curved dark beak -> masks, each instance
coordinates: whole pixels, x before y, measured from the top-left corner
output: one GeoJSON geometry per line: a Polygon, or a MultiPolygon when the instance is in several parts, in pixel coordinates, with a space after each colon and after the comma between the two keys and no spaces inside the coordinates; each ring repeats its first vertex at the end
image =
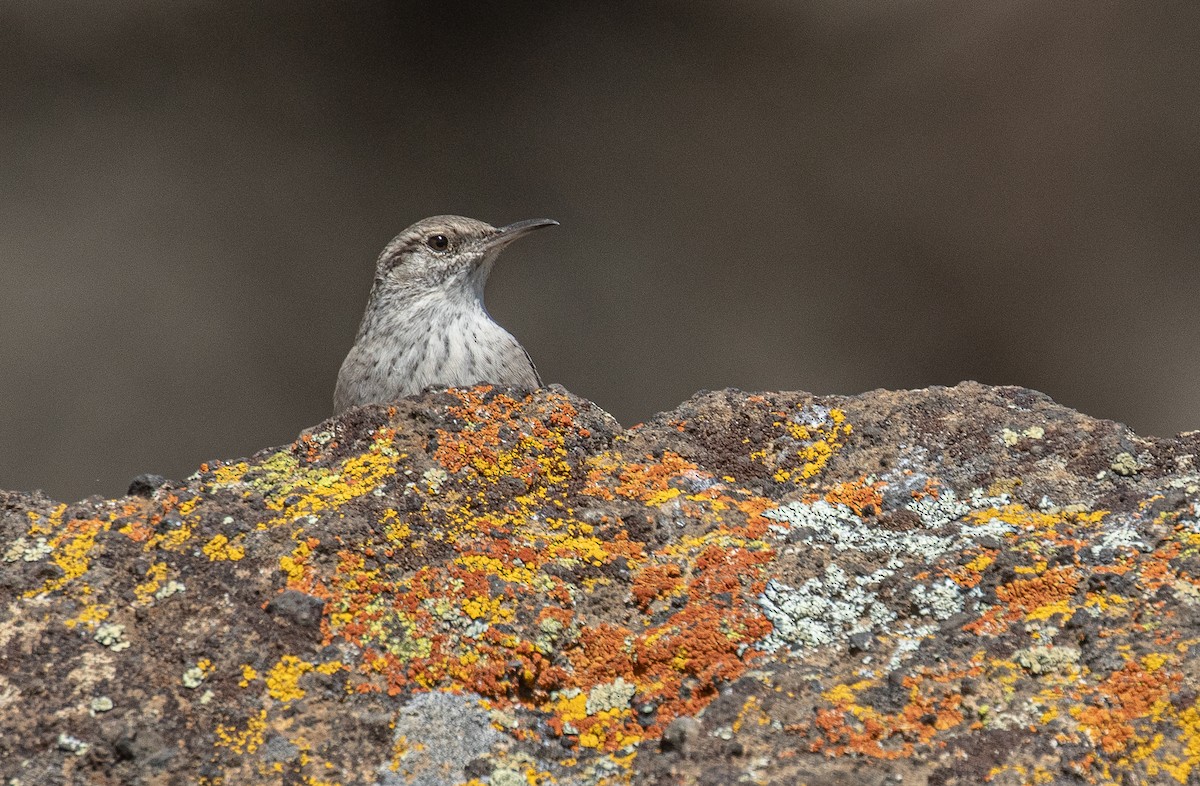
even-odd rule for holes
{"type": "Polygon", "coordinates": [[[530,219],[512,223],[497,229],[495,234],[485,241],[488,247],[502,246],[528,233],[540,228],[560,225],[556,220],[542,218],[540,219],[530,219]]]}

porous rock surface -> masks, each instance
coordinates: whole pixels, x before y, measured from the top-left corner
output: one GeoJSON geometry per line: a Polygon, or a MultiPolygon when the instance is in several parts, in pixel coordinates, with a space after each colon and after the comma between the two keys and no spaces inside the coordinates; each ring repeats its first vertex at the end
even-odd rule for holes
{"type": "Polygon", "coordinates": [[[1196,783],[1200,778],[1199,629],[1200,577],[1200,435],[1141,439],[1119,424],[1088,418],[1027,389],[966,385],[835,398],[789,393],[706,392],[628,431],[595,406],[564,391],[455,390],[347,412],[286,445],[242,461],[211,461],[184,482],[139,483],[140,496],[62,504],[37,494],[0,493],[0,782],[7,784],[619,784],[851,784],[1196,783]]]}

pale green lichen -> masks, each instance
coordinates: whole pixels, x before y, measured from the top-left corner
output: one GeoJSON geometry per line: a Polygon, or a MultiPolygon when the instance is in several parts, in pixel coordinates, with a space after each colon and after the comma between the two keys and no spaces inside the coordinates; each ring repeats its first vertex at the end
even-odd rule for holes
{"type": "Polygon", "coordinates": [[[527,786],[528,782],[522,774],[506,767],[494,769],[490,776],[490,781],[493,786],[527,786]]]}
{"type": "Polygon", "coordinates": [[[190,689],[196,689],[213,669],[213,665],[211,661],[207,659],[202,659],[194,666],[186,670],[181,677],[181,681],[184,686],[190,689]]]}
{"type": "Polygon", "coordinates": [[[1127,452],[1122,452],[1115,457],[1110,465],[1111,469],[1118,474],[1124,476],[1131,476],[1136,474],[1141,470],[1141,465],[1134,456],[1127,452]]]}
{"type": "Polygon", "coordinates": [[[623,709],[629,706],[632,699],[637,690],[637,686],[618,677],[614,681],[593,686],[588,693],[586,704],[586,714],[593,715],[607,710],[618,709],[623,709]]]}
{"type": "Polygon", "coordinates": [[[1045,434],[1045,429],[1040,426],[1031,426],[1019,432],[1009,428],[1004,428],[1001,433],[1001,438],[1005,445],[1011,447],[1017,445],[1023,437],[1024,438],[1035,440],[1039,440],[1043,438],[1045,434]]]}
{"type": "Polygon", "coordinates": [[[1078,663],[1081,654],[1078,649],[1066,646],[1049,647],[1045,646],[1033,646],[1014,652],[1013,659],[1022,667],[1034,675],[1040,675],[1055,672],[1065,672],[1078,663]]]}
{"type": "Polygon", "coordinates": [[[50,554],[52,550],[45,537],[37,537],[32,544],[23,537],[18,537],[3,554],[3,561],[8,562],[22,561],[29,562],[39,561],[50,554]]]}
{"type": "Polygon", "coordinates": [[[172,580],[168,580],[163,586],[154,593],[154,597],[158,600],[163,600],[175,594],[186,590],[186,586],[178,581],[172,580]]]}
{"type": "Polygon", "coordinates": [[[436,467],[426,470],[422,475],[422,479],[425,483],[430,493],[437,494],[441,487],[449,478],[449,474],[443,469],[436,467]]]}
{"type": "Polygon", "coordinates": [[[76,737],[61,732],[56,741],[58,749],[67,752],[72,753],[76,756],[82,757],[88,752],[91,746],[90,744],[76,737]]]}
{"type": "Polygon", "coordinates": [[[99,626],[93,636],[94,640],[116,652],[123,651],[131,646],[130,642],[124,639],[124,626],[112,623],[107,623],[99,626]]]}

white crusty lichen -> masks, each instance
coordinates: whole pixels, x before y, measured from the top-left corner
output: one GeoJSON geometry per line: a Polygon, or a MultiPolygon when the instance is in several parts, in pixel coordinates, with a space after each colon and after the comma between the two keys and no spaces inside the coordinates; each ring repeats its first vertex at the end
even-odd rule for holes
{"type": "Polygon", "coordinates": [[[929,494],[908,504],[906,508],[917,515],[927,527],[940,527],[963,518],[971,511],[1003,506],[1011,501],[1007,494],[988,496],[983,489],[976,488],[970,492],[966,500],[960,500],[951,488],[943,490],[936,496],[929,494]]]}
{"type": "Polygon", "coordinates": [[[962,611],[964,606],[964,597],[961,588],[953,581],[949,579],[944,579],[929,585],[918,584],[910,589],[910,594],[917,605],[920,614],[940,621],[945,620],[962,611]]]}
{"type": "Polygon", "coordinates": [[[1200,534],[1200,505],[1193,503],[1191,506],[1191,516],[1183,515],[1178,519],[1178,524],[1192,534],[1200,534]]]}
{"type": "Polygon", "coordinates": [[[1089,547],[1093,557],[1099,557],[1104,550],[1115,550],[1128,549],[1142,552],[1151,550],[1150,546],[1146,543],[1130,521],[1122,520],[1116,520],[1113,526],[1102,529],[1096,542],[1089,547]]]}
{"type": "Polygon", "coordinates": [[[812,545],[819,549],[830,547],[837,551],[850,551],[880,553],[931,559],[945,552],[951,546],[947,538],[920,532],[898,532],[870,527],[847,506],[819,500],[811,503],[795,502],[764,512],[763,516],[780,524],[772,528],[778,538],[793,536],[795,540],[812,545]]]}
{"type": "Polygon", "coordinates": [[[945,490],[937,496],[927,495],[908,504],[906,508],[917,515],[926,526],[933,527],[943,526],[966,516],[972,509],[970,503],[958,499],[952,490],[945,490]]]}
{"type": "Polygon", "coordinates": [[[71,735],[64,733],[60,733],[56,741],[58,749],[67,752],[72,753],[77,756],[83,756],[90,750],[91,744],[71,735]]]}
{"type": "Polygon", "coordinates": [[[842,568],[832,564],[827,566],[823,578],[811,578],[795,589],[772,578],[757,600],[764,614],[773,625],[773,630],[757,645],[760,650],[774,652],[786,646],[794,649],[827,645],[843,640],[854,632],[876,630],[896,619],[896,614],[884,604],[870,588],[891,575],[892,571],[884,569],[850,580],[842,568]]]}
{"type": "MultiPolygon", "coordinates": [[[[841,567],[832,564],[827,566],[823,577],[809,579],[797,588],[776,580],[769,581],[757,602],[774,629],[757,645],[759,650],[774,652],[785,647],[794,651],[814,647],[845,644],[854,634],[865,633],[890,636],[896,645],[892,660],[896,662],[919,647],[920,641],[936,632],[936,625],[898,624],[899,615],[874,589],[895,573],[885,568],[851,579],[841,567]]],[[[943,622],[963,610],[966,595],[952,580],[946,579],[929,585],[917,585],[909,591],[921,617],[943,622]]]]}
{"type": "MultiPolygon", "coordinates": [[[[770,528],[777,538],[791,537],[820,549],[831,547],[835,550],[889,554],[898,557],[916,558],[926,561],[935,559],[953,550],[960,550],[982,537],[995,537],[1015,531],[1012,526],[996,519],[949,533],[935,533],[919,530],[904,531],[886,530],[870,525],[845,505],[819,500],[812,502],[792,502],[765,512],[763,516],[775,522],[770,528]]],[[[1010,501],[1007,495],[987,496],[982,489],[975,489],[966,500],[961,500],[950,490],[944,490],[936,498],[929,494],[905,507],[918,516],[926,527],[935,529],[961,519],[973,511],[1006,505],[1010,501]]]]}
{"type": "Polygon", "coordinates": [[[961,499],[948,489],[935,496],[927,495],[905,507],[920,519],[925,528],[902,531],[884,529],[864,519],[847,506],[826,501],[793,502],[765,512],[764,516],[774,522],[771,529],[776,537],[838,553],[869,554],[886,556],[885,567],[868,575],[851,578],[836,564],[827,565],[824,574],[793,588],[777,580],[770,581],[757,601],[774,628],[757,646],[771,652],[786,646],[796,649],[842,643],[858,633],[886,635],[895,642],[894,661],[919,647],[922,639],[936,631],[938,624],[965,610],[969,593],[948,577],[911,587],[904,599],[879,588],[883,581],[903,568],[907,559],[929,564],[948,554],[965,551],[985,538],[999,538],[1015,532],[1015,527],[995,516],[981,523],[962,521],[970,512],[1003,506],[1010,502],[1008,495],[989,496],[980,488],[961,499]],[[961,522],[957,528],[946,528],[946,524],[961,522]],[[917,618],[900,624],[900,618],[917,618]]]}

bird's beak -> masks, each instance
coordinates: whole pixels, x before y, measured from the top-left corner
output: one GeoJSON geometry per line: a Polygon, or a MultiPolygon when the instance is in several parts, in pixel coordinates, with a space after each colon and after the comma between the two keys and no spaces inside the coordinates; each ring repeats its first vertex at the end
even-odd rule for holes
{"type": "Polygon", "coordinates": [[[497,248],[505,246],[510,242],[534,230],[545,227],[558,225],[557,220],[544,219],[531,219],[515,222],[497,229],[495,234],[488,238],[485,242],[485,246],[489,248],[497,248]]]}

